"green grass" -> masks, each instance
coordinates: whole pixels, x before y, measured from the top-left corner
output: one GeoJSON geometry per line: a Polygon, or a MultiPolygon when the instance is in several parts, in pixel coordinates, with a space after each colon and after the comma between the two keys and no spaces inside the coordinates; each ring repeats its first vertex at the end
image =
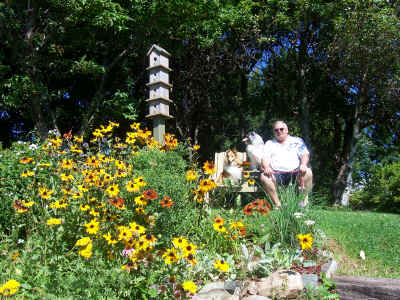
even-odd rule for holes
{"type": "Polygon", "coordinates": [[[338,210],[330,210],[314,209],[312,213],[322,230],[324,230],[327,236],[336,240],[340,247],[348,258],[343,260],[343,263],[348,265],[341,266],[340,271],[351,275],[381,277],[400,278],[400,215],[383,213],[361,212],[357,212],[338,210]],[[359,255],[361,250],[365,251],[366,259],[364,262],[359,255]]]}

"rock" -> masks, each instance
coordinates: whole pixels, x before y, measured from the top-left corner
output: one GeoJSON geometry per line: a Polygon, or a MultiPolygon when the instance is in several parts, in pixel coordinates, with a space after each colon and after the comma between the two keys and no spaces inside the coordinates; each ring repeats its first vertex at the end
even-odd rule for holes
{"type": "Polygon", "coordinates": [[[314,274],[302,274],[301,276],[302,278],[304,287],[309,287],[314,288],[318,287],[318,275],[314,274]]]}
{"type": "Polygon", "coordinates": [[[200,292],[194,295],[192,299],[199,300],[239,300],[239,296],[233,295],[232,295],[223,289],[215,289],[205,292],[200,292]]]}
{"type": "Polygon", "coordinates": [[[223,288],[228,292],[233,295],[238,288],[241,289],[243,285],[244,284],[240,281],[225,281],[224,284],[223,288]]]}
{"type": "Polygon", "coordinates": [[[200,293],[206,293],[212,290],[218,290],[216,289],[224,290],[225,284],[225,282],[221,281],[217,281],[215,282],[211,282],[206,284],[199,292],[200,293]]]}
{"type": "Polygon", "coordinates": [[[282,271],[277,271],[271,274],[269,277],[261,279],[259,282],[256,282],[257,290],[257,295],[266,297],[287,298],[296,298],[303,289],[304,288],[303,281],[301,275],[297,272],[290,271],[286,270],[280,270],[282,271]]]}
{"type": "Polygon", "coordinates": [[[247,296],[241,299],[244,300],[272,300],[272,299],[267,297],[256,295],[251,295],[247,296]]]}
{"type": "Polygon", "coordinates": [[[337,262],[333,259],[330,259],[328,263],[323,264],[321,267],[321,272],[323,272],[328,279],[333,277],[334,273],[335,274],[338,267],[338,266],[337,262]]]}

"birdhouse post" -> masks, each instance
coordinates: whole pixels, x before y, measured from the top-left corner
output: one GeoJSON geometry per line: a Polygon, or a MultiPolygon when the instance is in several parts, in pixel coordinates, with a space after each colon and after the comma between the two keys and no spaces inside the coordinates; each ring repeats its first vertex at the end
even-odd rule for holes
{"type": "Polygon", "coordinates": [[[153,136],[161,145],[165,144],[164,136],[165,132],[165,120],[173,118],[169,113],[169,105],[174,102],[168,98],[172,86],[169,82],[169,72],[172,71],[169,67],[169,59],[170,55],[166,50],[154,44],[150,49],[147,54],[149,58],[149,66],[147,69],[149,72],[149,83],[146,84],[149,88],[149,98],[145,101],[149,103],[149,114],[145,117],[153,120],[153,136]]]}

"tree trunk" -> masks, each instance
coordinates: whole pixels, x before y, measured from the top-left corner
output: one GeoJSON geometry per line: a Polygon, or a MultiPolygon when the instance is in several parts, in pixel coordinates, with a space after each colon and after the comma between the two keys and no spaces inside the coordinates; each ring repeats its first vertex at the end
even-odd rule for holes
{"type": "Polygon", "coordinates": [[[339,171],[332,188],[334,200],[335,205],[348,205],[352,184],[352,173],[355,155],[357,150],[357,143],[359,139],[360,135],[360,104],[363,101],[361,100],[356,104],[354,109],[353,122],[347,122],[348,126],[352,127],[347,129],[351,130],[351,135],[345,136],[342,155],[341,164],[339,171]]]}

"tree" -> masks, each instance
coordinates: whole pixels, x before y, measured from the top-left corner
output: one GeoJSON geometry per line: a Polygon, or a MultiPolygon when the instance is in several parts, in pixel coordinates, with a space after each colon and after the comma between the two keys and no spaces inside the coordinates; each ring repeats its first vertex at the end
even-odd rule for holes
{"type": "Polygon", "coordinates": [[[334,39],[327,50],[329,65],[329,73],[339,86],[344,87],[346,104],[348,112],[340,115],[340,122],[336,125],[344,128],[343,140],[340,144],[342,148],[337,160],[338,173],[333,186],[334,199],[337,204],[347,205],[348,196],[344,191],[351,186],[353,165],[361,130],[367,127],[381,123],[385,123],[385,127],[391,128],[399,118],[399,95],[397,91],[399,79],[400,48],[399,50],[400,24],[394,10],[387,1],[345,1],[341,7],[341,14],[336,23],[334,39]]]}

